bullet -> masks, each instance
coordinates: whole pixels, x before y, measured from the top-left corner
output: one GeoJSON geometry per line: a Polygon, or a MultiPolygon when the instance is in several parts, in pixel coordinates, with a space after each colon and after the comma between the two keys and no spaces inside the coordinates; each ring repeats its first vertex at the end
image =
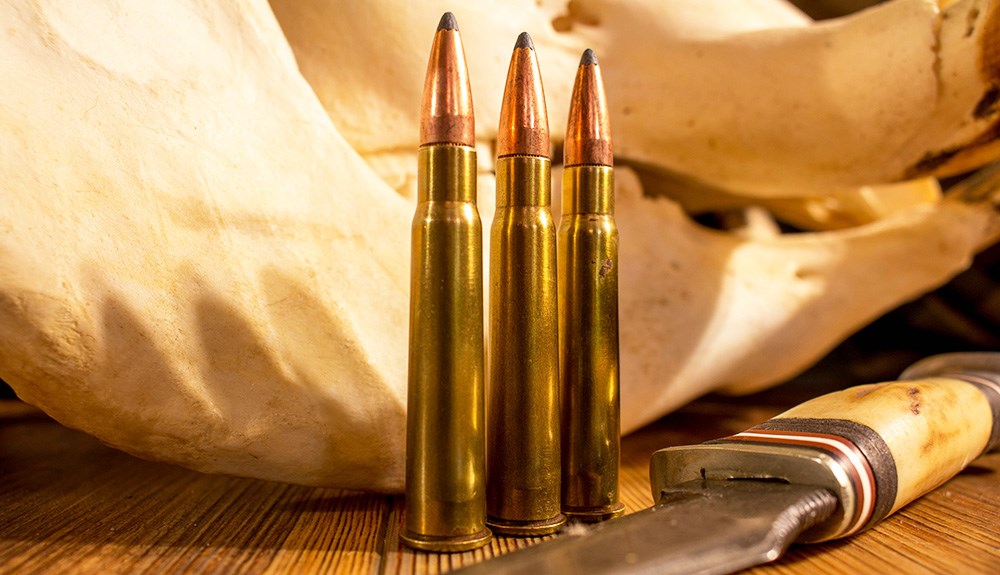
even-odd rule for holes
{"type": "Polygon", "coordinates": [[[482,228],[476,204],[476,161],[474,123],[470,83],[462,44],[454,16],[447,12],[441,19],[431,49],[421,109],[417,207],[412,224],[405,525],[401,538],[404,544],[420,550],[454,552],[480,547],[488,543],[492,534],[485,525],[485,434],[482,257],[482,228]]]}
{"type": "Polygon", "coordinates": [[[550,208],[551,192],[548,121],[543,89],[534,47],[527,33],[521,33],[513,50],[501,108],[496,169],[496,210],[491,229],[490,294],[490,330],[487,469],[487,523],[494,532],[510,535],[532,536],[553,533],[566,522],[560,510],[560,467],[556,232],[550,208]]]}
{"type": "Polygon", "coordinates": [[[619,501],[618,479],[620,431],[618,300],[618,233],[614,218],[614,182],[612,142],[604,88],[597,59],[589,48],[584,53],[577,72],[570,108],[564,151],[562,210],[558,243],[560,363],[562,406],[562,511],[573,520],[600,521],[622,514],[625,508],[619,501]]]}

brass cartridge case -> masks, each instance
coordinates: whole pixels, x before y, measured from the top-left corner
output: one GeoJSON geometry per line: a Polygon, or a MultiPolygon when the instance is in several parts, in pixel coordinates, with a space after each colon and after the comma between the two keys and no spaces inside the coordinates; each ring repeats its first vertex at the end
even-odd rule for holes
{"type": "Polygon", "coordinates": [[[487,456],[487,523],[495,533],[532,536],[553,533],[566,522],[560,510],[560,466],[556,231],[550,208],[550,159],[536,156],[499,157],[496,168],[497,199],[495,216],[491,227],[490,286],[490,333],[487,456]]]}
{"type": "Polygon", "coordinates": [[[476,204],[476,154],[474,148],[458,145],[427,145],[418,150],[418,204],[412,226],[406,477],[406,500],[405,529],[400,538],[410,547],[434,551],[463,551],[487,544],[492,535],[485,525],[485,450],[482,228],[476,204]]]}
{"type": "Polygon", "coordinates": [[[585,165],[565,167],[563,178],[562,216],[558,244],[560,367],[562,406],[562,511],[571,518],[586,521],[599,521],[619,515],[625,510],[619,499],[618,476],[620,453],[619,339],[618,328],[618,233],[614,218],[614,195],[613,168],[609,166],[585,165]]]}

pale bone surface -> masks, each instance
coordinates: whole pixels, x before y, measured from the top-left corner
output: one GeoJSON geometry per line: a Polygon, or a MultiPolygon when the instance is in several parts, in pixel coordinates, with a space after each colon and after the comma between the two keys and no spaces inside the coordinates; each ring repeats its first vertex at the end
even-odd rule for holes
{"type": "Polygon", "coordinates": [[[618,159],[651,164],[680,177],[758,197],[787,197],[910,178],[937,169],[960,168],[967,157],[1000,154],[996,140],[997,114],[976,109],[1000,82],[1000,15],[994,1],[956,1],[943,10],[935,0],[896,0],[842,19],[811,25],[807,17],[779,0],[714,0],[671,2],[656,0],[589,0],[577,2],[522,0],[455,4],[446,0],[339,3],[272,0],[273,8],[298,58],[300,67],[345,137],[364,155],[405,155],[386,175],[406,187],[398,172],[416,170],[409,156],[418,136],[413,104],[419,101],[430,31],[444,10],[455,10],[466,49],[477,117],[477,136],[487,142],[495,138],[504,79],[511,46],[519,31],[529,31],[536,46],[547,98],[553,139],[563,138],[576,65],[584,48],[593,48],[602,65],[618,159]],[[966,149],[948,165],[941,153],[966,149]],[[992,132],[992,152],[976,139],[992,132]]]}
{"type": "MultiPolygon", "coordinates": [[[[235,7],[193,1],[96,3],[8,2],[0,7],[0,76],[15,79],[0,90],[0,170],[4,203],[0,216],[0,374],[24,398],[63,422],[135,454],[206,470],[302,483],[391,491],[401,489],[404,443],[409,232],[417,109],[430,39],[443,2],[275,3],[275,11],[295,45],[315,40],[316,53],[293,53],[269,5],[259,0],[235,7]]],[[[757,389],[804,369],[854,330],[887,310],[948,280],[998,235],[993,204],[1000,176],[939,201],[934,181],[918,180],[878,195],[924,155],[971,142],[998,120],[995,108],[978,121],[969,116],[991,80],[981,74],[999,9],[994,2],[953,3],[945,19],[932,2],[905,0],[819,27],[780,2],[755,1],[727,4],[678,2],[669,14],[653,2],[580,3],[560,21],[565,5],[484,3],[456,9],[470,61],[479,118],[482,220],[492,219],[491,143],[506,63],[516,32],[529,30],[539,51],[554,134],[561,134],[576,61],[585,45],[595,48],[604,67],[619,160],[643,166],[618,171],[618,222],[621,234],[623,424],[628,431],[713,388],[757,389]],[[849,229],[786,236],[771,234],[766,224],[741,236],[702,229],[672,200],[661,196],[659,174],[681,174],[731,198],[781,197],[783,210],[819,227],[828,227],[814,209],[828,207],[849,229]],[[713,105],[700,110],[722,70],[753,68],[747,53],[771,62],[768,94],[765,78],[732,78],[713,105]],[[796,80],[804,50],[831,81],[796,80]],[[774,130],[796,140],[792,159],[774,130]],[[838,169],[816,165],[817,157],[834,158],[838,169]],[[795,97],[813,106],[793,114],[795,97]],[[681,64],[700,52],[703,64],[681,64]],[[842,134],[878,122],[864,134],[842,134]]]]}

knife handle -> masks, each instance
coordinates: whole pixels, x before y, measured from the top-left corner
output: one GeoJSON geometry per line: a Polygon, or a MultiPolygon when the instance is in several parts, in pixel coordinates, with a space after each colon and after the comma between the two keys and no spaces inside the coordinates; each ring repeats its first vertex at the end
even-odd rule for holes
{"type": "Polygon", "coordinates": [[[898,509],[950,479],[976,457],[1000,444],[1000,375],[986,372],[956,372],[923,379],[858,386],[812,399],[764,423],[739,434],[697,446],[670,448],[656,452],[651,461],[651,480],[657,500],[662,489],[690,479],[765,479],[825,487],[837,494],[841,504],[834,516],[803,535],[801,541],[818,541],[844,537],[870,527],[898,509]]]}

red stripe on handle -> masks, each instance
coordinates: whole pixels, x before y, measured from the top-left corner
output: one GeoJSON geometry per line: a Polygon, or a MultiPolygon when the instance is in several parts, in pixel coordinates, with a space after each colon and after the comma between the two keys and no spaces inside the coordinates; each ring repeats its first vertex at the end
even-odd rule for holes
{"type": "Polygon", "coordinates": [[[854,443],[842,437],[833,435],[799,431],[754,429],[725,438],[727,440],[802,446],[822,450],[832,456],[843,467],[855,489],[857,504],[852,514],[848,529],[837,537],[852,535],[864,527],[872,517],[876,502],[876,486],[874,474],[867,459],[854,443]]]}

